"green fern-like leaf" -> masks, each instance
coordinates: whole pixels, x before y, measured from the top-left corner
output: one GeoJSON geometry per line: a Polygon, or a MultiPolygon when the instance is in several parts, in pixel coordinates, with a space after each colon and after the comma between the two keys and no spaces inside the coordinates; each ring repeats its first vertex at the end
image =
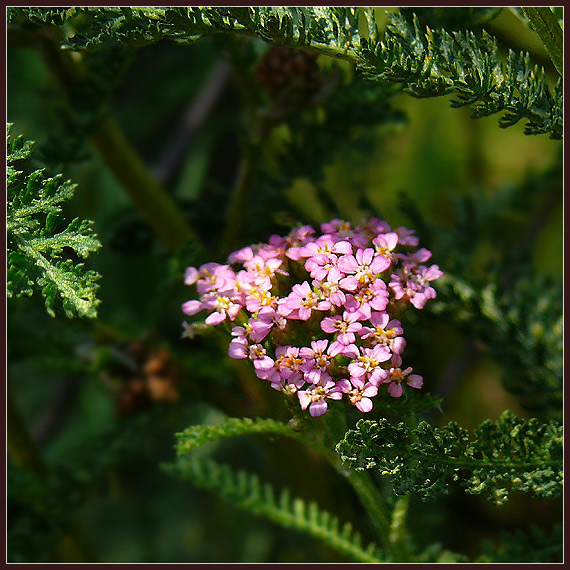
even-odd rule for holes
{"type": "Polygon", "coordinates": [[[377,547],[373,543],[363,549],[360,536],[352,530],[350,523],[341,526],[339,520],[328,512],[320,510],[314,502],[307,504],[299,498],[292,498],[289,490],[283,490],[278,496],[271,485],[262,483],[257,476],[241,471],[235,472],[228,466],[218,464],[211,460],[198,460],[191,458],[181,458],[174,464],[166,467],[168,471],[190,481],[199,488],[213,491],[236,507],[267,518],[272,521],[285,527],[307,533],[325,542],[339,552],[358,562],[378,563],[383,561],[377,547]]]}
{"type": "Polygon", "coordinates": [[[176,448],[177,453],[180,457],[209,442],[231,437],[254,434],[276,434],[301,439],[298,433],[286,424],[272,419],[229,418],[220,424],[214,425],[199,425],[191,426],[184,431],[176,434],[177,439],[176,448]]]}
{"type": "Polygon", "coordinates": [[[472,105],[474,109],[473,118],[484,117],[503,112],[499,125],[504,128],[515,124],[522,119],[527,119],[526,134],[550,133],[551,138],[560,139],[562,135],[562,95],[560,82],[555,86],[554,93],[550,91],[542,71],[532,65],[528,54],[510,52],[505,63],[500,60],[496,40],[486,32],[476,35],[471,31],[449,33],[443,29],[433,30],[421,26],[417,17],[407,18],[400,14],[395,14],[390,17],[385,39],[375,44],[364,42],[359,54],[364,61],[360,66],[369,77],[402,83],[406,91],[417,97],[430,97],[453,94],[458,97],[451,105],[457,107],[472,105]]]}
{"type": "Polygon", "coordinates": [[[563,341],[562,290],[560,285],[549,284],[538,278],[520,279],[512,291],[500,292],[495,285],[476,285],[449,274],[442,278],[439,301],[430,309],[441,318],[450,319],[466,330],[471,337],[483,341],[505,370],[503,386],[518,398],[522,406],[543,417],[561,418],[563,390],[563,341]]]}
{"type": "Polygon", "coordinates": [[[458,96],[452,106],[473,105],[475,118],[501,113],[500,127],[508,127],[523,119],[527,121],[525,132],[529,134],[547,133],[554,139],[562,138],[562,89],[560,81],[551,92],[543,73],[531,64],[528,54],[509,53],[506,63],[501,61],[495,39],[485,32],[476,35],[470,31],[449,33],[444,29],[434,30],[421,26],[416,15],[389,14],[386,34],[381,40],[373,8],[339,7],[144,7],[75,7],[71,8],[13,8],[7,13],[11,25],[42,24],[65,26],[72,30],[64,45],[73,49],[91,48],[105,42],[119,42],[133,46],[145,45],[166,39],[182,43],[191,43],[206,35],[228,33],[260,38],[268,42],[287,46],[312,48],[330,56],[350,60],[371,80],[400,84],[405,91],[416,97],[433,97],[452,94],[458,96]],[[366,30],[359,30],[362,15],[366,30]]]}
{"type": "Polygon", "coordinates": [[[75,186],[60,175],[50,178],[45,176],[44,170],[37,170],[25,176],[23,172],[15,169],[14,162],[30,157],[33,143],[24,140],[22,136],[10,139],[11,125],[7,125],[7,228],[8,244],[7,289],[8,297],[31,296],[36,288],[41,290],[48,313],[54,317],[57,306],[61,307],[68,317],[95,317],[98,303],[96,296],[98,274],[69,258],[68,252],[73,251],[74,255],[84,259],[92,252],[97,251],[101,245],[93,232],[91,221],[75,219],[62,229],[61,204],[73,196],[75,186]]]}
{"type": "Polygon", "coordinates": [[[521,420],[507,410],[496,422],[486,420],[475,431],[475,439],[470,441],[469,432],[452,422],[438,429],[422,421],[412,430],[403,423],[393,425],[384,419],[378,421],[360,420],[354,430],[349,430],[336,449],[342,459],[357,470],[375,469],[382,475],[390,476],[396,494],[418,493],[425,499],[432,499],[446,492],[450,482],[460,481],[469,494],[489,493],[489,499],[498,504],[506,501],[509,489],[521,492],[530,492],[537,498],[556,497],[562,490],[562,426],[554,422],[541,424],[535,419],[521,420]]]}
{"type": "MultiPolygon", "coordinates": [[[[327,512],[320,510],[314,502],[307,505],[301,499],[292,499],[289,490],[283,490],[278,498],[270,484],[262,484],[257,476],[241,471],[235,472],[228,466],[220,465],[209,459],[203,460],[187,456],[190,452],[207,443],[235,436],[262,434],[280,435],[294,438],[314,446],[327,456],[327,451],[319,445],[302,436],[289,425],[270,419],[229,418],[220,424],[191,426],[183,432],[177,434],[176,450],[179,457],[175,463],[165,466],[167,470],[191,481],[198,487],[214,491],[237,507],[267,518],[286,527],[302,531],[322,540],[340,552],[359,562],[381,562],[380,553],[377,547],[373,544],[364,549],[361,544],[359,535],[353,532],[349,524],[341,527],[338,520],[327,512]]],[[[329,451],[330,459],[335,460],[335,454],[329,451]]]]}

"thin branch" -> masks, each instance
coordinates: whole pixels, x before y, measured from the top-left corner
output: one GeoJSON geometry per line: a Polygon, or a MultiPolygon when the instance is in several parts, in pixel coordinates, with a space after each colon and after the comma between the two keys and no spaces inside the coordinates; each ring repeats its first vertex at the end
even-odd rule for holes
{"type": "Polygon", "coordinates": [[[203,89],[189,107],[183,118],[178,130],[174,134],[158,160],[156,166],[153,170],[155,177],[159,183],[165,186],[169,186],[178,174],[185,155],[195,135],[210,114],[216,102],[222,93],[230,75],[231,66],[225,60],[220,60],[213,69],[203,89]]]}

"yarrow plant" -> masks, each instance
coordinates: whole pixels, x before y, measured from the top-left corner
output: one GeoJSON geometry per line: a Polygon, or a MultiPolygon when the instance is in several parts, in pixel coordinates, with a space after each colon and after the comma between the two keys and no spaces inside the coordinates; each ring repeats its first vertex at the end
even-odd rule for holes
{"type": "MultiPolygon", "coordinates": [[[[251,360],[257,377],[288,396],[297,398],[302,410],[308,409],[311,416],[317,417],[327,413],[329,400],[347,400],[363,413],[371,412],[374,398],[384,389],[391,397],[401,397],[405,387],[421,389],[423,377],[412,373],[412,367],[402,368],[402,357],[406,344],[402,323],[395,317],[407,304],[421,310],[428,300],[435,298],[436,292],[430,283],[444,275],[437,265],[426,265],[432,254],[425,248],[418,248],[419,242],[413,231],[403,227],[392,230],[387,222],[372,218],[353,228],[349,222],[338,219],[321,225],[321,235],[309,225],[296,228],[284,237],[272,234],[268,242],[246,247],[230,254],[226,264],[206,263],[199,268],[189,267],[185,273],[185,284],[196,286],[199,299],[186,301],[181,308],[187,316],[206,311],[205,325],[225,327],[232,337],[228,351],[230,358],[251,360]]],[[[185,322],[183,336],[191,336],[194,326],[185,322]]]]}

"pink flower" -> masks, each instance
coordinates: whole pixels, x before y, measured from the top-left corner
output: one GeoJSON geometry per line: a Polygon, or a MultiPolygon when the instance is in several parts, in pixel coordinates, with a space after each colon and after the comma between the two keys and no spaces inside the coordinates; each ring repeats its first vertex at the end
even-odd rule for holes
{"type": "Polygon", "coordinates": [[[380,273],[389,267],[391,262],[383,256],[375,254],[374,249],[370,248],[356,250],[356,255],[344,255],[339,259],[338,268],[348,276],[342,279],[338,282],[342,288],[348,291],[354,291],[376,280],[376,274],[380,273]]]}
{"type": "Polygon", "coordinates": [[[382,312],[376,312],[371,315],[370,321],[374,328],[367,327],[363,327],[359,333],[362,339],[369,339],[372,343],[387,347],[393,354],[401,354],[406,346],[406,341],[401,335],[404,333],[399,320],[390,320],[388,313],[382,312]]]}
{"type": "Polygon", "coordinates": [[[244,266],[249,272],[254,274],[254,283],[268,283],[271,289],[271,281],[275,274],[278,272],[286,275],[287,273],[279,268],[282,264],[281,259],[273,258],[265,259],[260,255],[256,255],[245,262],[244,266]]]}
{"type": "Polygon", "coordinates": [[[235,280],[235,273],[230,269],[228,265],[223,265],[212,262],[201,266],[199,270],[194,267],[188,267],[185,272],[185,285],[197,284],[198,293],[202,294],[214,290],[227,289],[231,287],[231,283],[235,280]]]}
{"type": "Polygon", "coordinates": [[[326,234],[307,244],[302,248],[302,257],[305,257],[309,258],[321,254],[327,255],[334,254],[352,254],[352,246],[349,242],[342,240],[340,241],[332,236],[327,234],[326,234]]]}
{"type": "Polygon", "coordinates": [[[376,396],[378,392],[378,386],[370,382],[365,382],[360,378],[351,378],[351,383],[346,386],[343,392],[347,394],[349,401],[359,409],[362,413],[367,413],[371,411],[373,407],[372,397],[376,396]]]}
{"type": "Polygon", "coordinates": [[[260,379],[266,379],[266,378],[274,363],[273,359],[268,356],[264,347],[260,344],[253,344],[248,347],[248,357],[253,363],[256,374],[260,379]]]}
{"type": "Polygon", "coordinates": [[[344,386],[340,382],[336,383],[330,380],[325,380],[323,382],[310,386],[305,390],[301,390],[297,393],[302,410],[306,410],[308,406],[311,417],[318,417],[324,415],[328,409],[327,399],[336,400],[342,399],[342,390],[344,386]]]}
{"type": "Polygon", "coordinates": [[[341,354],[343,348],[338,346],[333,347],[332,345],[327,347],[329,340],[318,340],[311,342],[311,348],[305,347],[301,348],[299,354],[305,361],[301,368],[305,374],[305,379],[309,382],[315,384],[322,380],[330,380],[331,376],[328,370],[335,356],[341,354]]]}
{"type": "Polygon", "coordinates": [[[399,397],[403,394],[402,382],[405,382],[409,386],[413,388],[420,389],[423,384],[423,380],[422,376],[415,374],[410,374],[413,369],[409,367],[404,370],[397,368],[392,368],[389,370],[389,374],[383,382],[389,384],[388,389],[388,393],[393,397],[399,397]]]}
{"type": "Polygon", "coordinates": [[[287,257],[293,260],[298,260],[302,258],[303,245],[313,240],[312,235],[316,231],[310,226],[306,225],[292,230],[287,238],[285,238],[285,243],[289,246],[286,252],[287,257]]]}
{"type": "Polygon", "coordinates": [[[418,237],[414,236],[415,231],[407,229],[403,225],[395,230],[398,236],[400,244],[404,245],[413,246],[417,246],[419,242],[418,237]]]}
{"type": "Polygon", "coordinates": [[[355,230],[367,237],[367,240],[370,241],[380,233],[386,233],[391,231],[390,227],[388,223],[384,221],[374,217],[363,221],[355,230]]]}
{"type": "Polygon", "coordinates": [[[283,390],[290,394],[294,393],[293,386],[299,389],[305,384],[302,368],[305,360],[299,356],[299,348],[290,346],[279,346],[276,350],[273,368],[269,370],[266,379],[271,382],[274,389],[283,390]]]}
{"type": "Polygon", "coordinates": [[[253,247],[246,247],[231,253],[228,257],[228,262],[232,264],[235,263],[242,263],[253,258],[254,254],[252,248],[253,247]]]}
{"type": "Polygon", "coordinates": [[[307,281],[301,284],[297,284],[293,286],[291,294],[280,304],[279,311],[286,317],[295,319],[306,320],[310,318],[312,310],[324,311],[330,309],[331,305],[330,301],[320,299],[317,294],[313,291],[307,281]]]}
{"type": "Polygon", "coordinates": [[[372,348],[362,348],[359,356],[352,362],[348,366],[348,370],[351,376],[351,383],[354,379],[364,378],[368,378],[369,382],[373,384],[380,384],[387,376],[387,371],[381,367],[381,363],[390,359],[391,354],[389,350],[385,347],[378,345],[372,348]]]}
{"type": "Polygon", "coordinates": [[[398,299],[405,297],[409,298],[411,304],[418,309],[422,309],[428,299],[436,298],[436,291],[428,283],[444,275],[435,264],[429,267],[421,265],[411,270],[398,270],[392,277],[389,285],[394,293],[395,298],[398,299]]]}
{"type": "Polygon", "coordinates": [[[217,325],[224,321],[228,316],[233,322],[242,307],[223,292],[222,294],[215,294],[202,303],[202,309],[213,309],[214,311],[206,318],[205,323],[211,325],[217,325]]]}
{"type": "Polygon", "coordinates": [[[290,382],[298,383],[299,381],[304,382],[303,377],[303,367],[305,360],[300,354],[300,350],[298,347],[286,346],[277,348],[278,354],[282,357],[281,372],[282,377],[286,379],[290,382]]]}
{"type": "Polygon", "coordinates": [[[338,268],[338,257],[333,254],[317,254],[307,260],[305,264],[305,268],[310,274],[312,278],[321,281],[328,281],[336,284],[344,275],[338,268]]]}
{"type": "Polygon", "coordinates": [[[398,244],[398,234],[394,232],[388,232],[390,233],[380,234],[373,240],[373,244],[376,246],[377,254],[384,257],[392,264],[396,259],[394,251],[398,244]]]}
{"type": "Polygon", "coordinates": [[[273,296],[270,292],[271,287],[271,283],[269,283],[269,287],[259,286],[253,286],[249,291],[245,297],[245,302],[247,310],[252,313],[255,313],[265,307],[276,308],[278,304],[278,298],[273,296]]]}
{"type": "Polygon", "coordinates": [[[422,248],[417,251],[405,254],[397,254],[397,257],[401,259],[404,269],[411,269],[416,266],[423,263],[431,258],[432,254],[430,251],[425,248],[422,248]]]}
{"type": "Polygon", "coordinates": [[[351,223],[338,219],[336,219],[321,225],[321,231],[325,234],[331,235],[338,240],[346,240],[348,241],[357,247],[365,247],[368,241],[368,239],[357,231],[352,229],[351,223]]]}
{"type": "Polygon", "coordinates": [[[356,313],[349,313],[345,311],[342,316],[340,315],[335,315],[331,317],[327,317],[321,321],[321,329],[325,332],[331,334],[337,334],[336,341],[345,346],[355,342],[355,332],[362,330],[362,324],[358,322],[359,315],[356,313]]]}
{"type": "Polygon", "coordinates": [[[378,311],[384,311],[388,305],[389,299],[389,294],[385,284],[380,278],[373,282],[353,294],[348,294],[344,307],[350,312],[357,312],[361,320],[370,319],[373,310],[378,311]]]}
{"type": "Polygon", "coordinates": [[[287,319],[271,306],[264,306],[257,312],[257,319],[271,327],[276,326],[278,329],[283,330],[287,323],[287,319]]]}
{"type": "Polygon", "coordinates": [[[339,287],[338,283],[334,283],[329,281],[321,281],[315,280],[312,282],[316,292],[320,294],[323,299],[330,301],[331,304],[337,307],[343,306],[346,301],[346,295],[339,287]]]}
{"type": "Polygon", "coordinates": [[[271,330],[272,326],[269,322],[264,321],[253,318],[250,318],[247,324],[243,326],[237,326],[233,327],[231,334],[238,340],[248,343],[249,342],[257,343],[263,340],[271,330]]]}

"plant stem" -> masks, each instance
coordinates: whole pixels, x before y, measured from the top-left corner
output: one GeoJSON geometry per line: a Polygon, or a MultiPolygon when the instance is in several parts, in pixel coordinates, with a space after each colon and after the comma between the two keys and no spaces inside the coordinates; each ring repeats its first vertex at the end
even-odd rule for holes
{"type": "Polygon", "coordinates": [[[224,253],[231,251],[241,242],[241,237],[245,227],[247,206],[249,201],[254,177],[255,167],[255,158],[257,154],[252,143],[247,140],[243,148],[243,153],[236,182],[232,196],[228,207],[223,244],[224,253]]]}
{"type": "Polygon", "coordinates": [[[92,142],[102,159],[127,193],[136,207],[160,239],[173,251],[185,244],[188,240],[198,241],[198,237],[191,229],[180,213],[178,208],[154,178],[130,145],[117,125],[111,118],[107,118],[91,137],[92,142]]]}
{"type": "Polygon", "coordinates": [[[563,34],[557,18],[550,8],[545,6],[540,7],[522,7],[523,12],[529,20],[532,27],[541,40],[553,63],[560,76],[563,77],[563,34]]]}
{"type": "Polygon", "coordinates": [[[380,543],[385,550],[388,558],[397,557],[397,553],[388,539],[390,531],[390,523],[384,501],[370,477],[368,473],[345,467],[337,453],[330,450],[343,437],[347,430],[346,419],[340,407],[332,407],[325,417],[326,432],[322,435],[324,436],[323,448],[326,449],[326,453],[321,452],[337,472],[345,478],[352,487],[369,517],[375,529],[380,543]]]}
{"type": "MultiPolygon", "coordinates": [[[[105,118],[90,138],[98,153],[148,224],[172,252],[191,240],[199,244],[199,238],[181,214],[177,206],[147,168],[125,137],[106,109],[100,109],[100,115],[105,118]]],[[[50,29],[41,29],[36,32],[23,32],[9,27],[8,34],[10,45],[40,50],[45,63],[68,98],[72,109],[74,106],[73,95],[78,85],[85,80],[85,71],[80,63],[71,58],[70,53],[60,48],[58,39],[50,29]]]]}
{"type": "Polygon", "coordinates": [[[406,558],[408,557],[408,550],[405,543],[405,519],[410,499],[410,494],[397,498],[392,515],[389,538],[390,544],[400,553],[406,558]]]}

